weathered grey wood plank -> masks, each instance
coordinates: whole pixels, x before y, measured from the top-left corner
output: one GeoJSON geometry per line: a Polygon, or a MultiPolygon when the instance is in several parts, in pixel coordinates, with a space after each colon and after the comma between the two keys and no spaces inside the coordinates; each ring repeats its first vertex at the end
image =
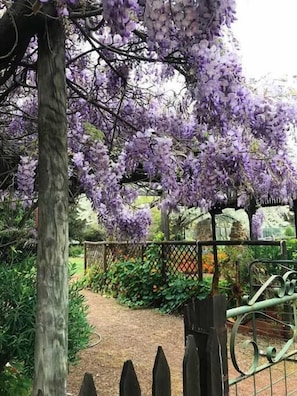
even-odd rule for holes
{"type": "Polygon", "coordinates": [[[201,396],[200,383],[200,367],[198,351],[196,345],[195,340],[193,335],[188,335],[186,342],[186,346],[185,353],[183,361],[183,396],[201,396]]]}
{"type": "Polygon", "coordinates": [[[207,384],[208,396],[223,396],[228,395],[228,378],[225,366],[225,359],[226,359],[224,350],[227,341],[226,339],[223,345],[221,342],[222,338],[222,334],[218,330],[214,328],[210,328],[208,340],[206,348],[206,357],[208,370],[207,373],[207,384]]]}

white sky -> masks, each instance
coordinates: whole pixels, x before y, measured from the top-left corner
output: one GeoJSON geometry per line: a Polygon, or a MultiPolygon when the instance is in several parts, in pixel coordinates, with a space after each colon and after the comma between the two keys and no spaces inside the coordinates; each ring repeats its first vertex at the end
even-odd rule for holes
{"type": "Polygon", "coordinates": [[[278,77],[286,75],[297,75],[297,0],[237,0],[237,16],[238,20],[234,25],[234,31],[236,36],[239,40],[241,48],[241,53],[245,74],[251,77],[260,77],[264,75],[270,74],[274,77],[278,77]]]}

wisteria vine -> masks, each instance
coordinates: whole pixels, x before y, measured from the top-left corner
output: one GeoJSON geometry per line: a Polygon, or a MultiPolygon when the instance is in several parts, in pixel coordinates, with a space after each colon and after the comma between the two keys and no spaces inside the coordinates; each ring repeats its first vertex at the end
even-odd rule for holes
{"type": "MultiPolygon", "coordinates": [[[[83,191],[91,201],[100,221],[104,223],[109,233],[124,238],[145,239],[150,220],[148,208],[134,209],[133,205],[139,189],[155,190],[161,195],[161,204],[170,211],[180,206],[197,207],[206,211],[217,205],[228,206],[231,198],[240,207],[247,207],[252,197],[259,205],[270,198],[289,203],[296,198],[297,166],[288,151],[288,135],[295,126],[297,118],[296,102],[293,97],[282,97],[282,90],[274,97],[251,87],[244,77],[237,48],[230,29],[236,17],[236,4],[234,0],[178,0],[173,2],[168,0],[104,0],[97,2],[62,0],[57,2],[57,13],[65,20],[67,65],[66,76],[68,95],[69,179],[75,195],[83,191]]],[[[17,76],[21,81],[2,104],[5,111],[3,118],[6,134],[7,147],[16,152],[18,159],[13,171],[13,184],[9,184],[10,197],[22,200],[24,206],[31,205],[37,199],[36,184],[37,164],[36,125],[35,69],[37,41],[32,38],[17,76]]],[[[8,198],[7,189],[2,185],[2,197],[8,198]]],[[[43,4],[51,1],[41,0],[38,9],[42,12],[43,4]]],[[[8,85],[17,80],[11,79],[8,85]]]]}

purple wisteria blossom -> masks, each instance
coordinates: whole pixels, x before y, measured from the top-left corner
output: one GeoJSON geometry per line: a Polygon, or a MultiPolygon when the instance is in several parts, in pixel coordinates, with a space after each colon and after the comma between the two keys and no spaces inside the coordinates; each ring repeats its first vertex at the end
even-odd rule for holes
{"type": "MultiPolygon", "coordinates": [[[[66,37],[66,79],[68,99],[67,115],[70,189],[75,198],[81,191],[89,198],[100,222],[104,224],[110,233],[125,238],[145,238],[146,228],[150,222],[148,209],[136,209],[137,192],[143,190],[160,195],[160,206],[170,211],[181,207],[197,207],[206,211],[217,205],[228,205],[230,198],[240,207],[247,207],[252,197],[259,206],[270,198],[290,205],[297,196],[297,179],[296,162],[288,149],[288,136],[295,129],[297,118],[297,100],[289,92],[278,87],[276,93],[267,96],[267,89],[255,89],[244,77],[239,54],[229,29],[235,17],[235,1],[159,0],[140,2],[133,0],[106,0],[99,2],[60,0],[53,3],[64,22],[66,37]]],[[[36,79],[37,41],[33,36],[21,64],[12,81],[7,82],[6,92],[12,92],[3,103],[3,139],[7,144],[5,153],[16,152],[10,173],[1,195],[6,200],[12,194],[27,205],[35,198],[36,160],[38,156],[36,79]]]]}
{"type": "Polygon", "coordinates": [[[24,207],[31,206],[33,201],[34,193],[34,188],[36,169],[38,161],[35,159],[25,156],[21,156],[16,175],[18,191],[19,196],[22,202],[24,207]]]}

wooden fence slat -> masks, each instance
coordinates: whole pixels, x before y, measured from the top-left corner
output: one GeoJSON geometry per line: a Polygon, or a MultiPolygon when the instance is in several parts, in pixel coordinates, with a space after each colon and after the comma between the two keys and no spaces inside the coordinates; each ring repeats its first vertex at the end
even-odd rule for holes
{"type": "Polygon", "coordinates": [[[163,350],[161,346],[159,346],[157,352],[155,361],[153,369],[153,377],[152,392],[152,396],[171,396],[171,386],[170,369],[165,355],[163,350]]]}
{"type": "Polygon", "coordinates": [[[120,383],[120,396],[141,396],[141,391],[137,377],[135,371],[133,364],[131,360],[127,360],[124,364],[121,376],[120,383]]]}
{"type": "Polygon", "coordinates": [[[94,382],[93,377],[90,373],[85,373],[84,376],[82,384],[80,389],[79,396],[97,396],[97,393],[94,382]]]}
{"type": "Polygon", "coordinates": [[[227,355],[226,322],[226,298],[222,295],[214,295],[202,300],[195,300],[185,308],[184,322],[185,326],[185,338],[189,335],[193,335],[199,352],[200,370],[200,387],[202,395],[213,396],[221,396],[221,393],[215,394],[209,393],[211,369],[209,366],[210,362],[207,358],[207,354],[206,350],[208,343],[208,339],[212,328],[215,328],[217,332],[216,337],[218,338],[217,342],[220,347],[220,356],[222,362],[224,377],[228,378],[227,355]]]}
{"type": "Polygon", "coordinates": [[[195,339],[193,335],[187,336],[185,352],[183,362],[183,396],[201,396],[200,381],[200,365],[198,351],[196,346],[195,339]]]}
{"type": "Polygon", "coordinates": [[[227,370],[224,363],[224,346],[220,342],[223,337],[219,337],[218,331],[214,328],[209,328],[209,335],[206,348],[206,357],[208,370],[207,373],[207,380],[208,396],[221,396],[228,395],[228,379],[227,370]]]}

